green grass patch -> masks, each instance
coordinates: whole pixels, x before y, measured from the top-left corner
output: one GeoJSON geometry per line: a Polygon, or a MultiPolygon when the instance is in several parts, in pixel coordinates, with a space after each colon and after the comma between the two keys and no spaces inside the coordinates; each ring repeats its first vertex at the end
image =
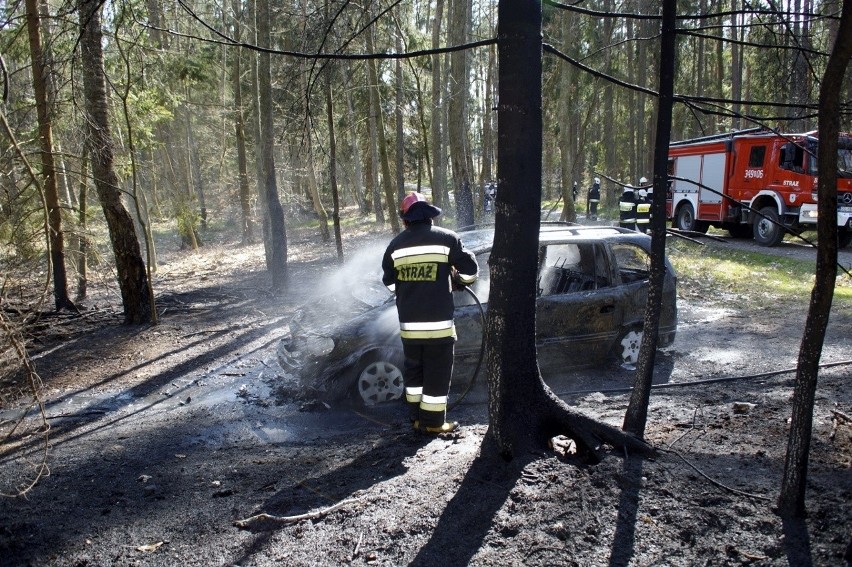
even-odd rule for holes
{"type": "MultiPolygon", "coordinates": [[[[703,246],[677,239],[668,239],[667,252],[678,276],[680,293],[687,295],[700,295],[708,298],[726,301],[731,299],[744,300],[758,306],[792,302],[809,302],[815,279],[815,261],[781,257],[775,255],[703,246]]],[[[835,286],[833,309],[852,309],[852,278],[839,270],[835,286]]]]}

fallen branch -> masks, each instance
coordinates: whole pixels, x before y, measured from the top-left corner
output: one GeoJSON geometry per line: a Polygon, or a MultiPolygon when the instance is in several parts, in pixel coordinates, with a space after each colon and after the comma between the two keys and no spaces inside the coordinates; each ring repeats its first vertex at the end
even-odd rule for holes
{"type": "Polygon", "coordinates": [[[840,421],[840,420],[844,421],[848,423],[852,423],[852,417],[840,411],[836,410],[830,410],[833,415],[840,421]]]}
{"type": "Polygon", "coordinates": [[[361,500],[357,498],[354,498],[341,501],[327,508],[293,516],[278,516],[262,513],[240,520],[234,522],[235,526],[242,529],[247,529],[256,524],[267,522],[282,525],[288,525],[298,523],[307,520],[314,520],[322,518],[331,513],[349,504],[355,503],[361,500]]]}

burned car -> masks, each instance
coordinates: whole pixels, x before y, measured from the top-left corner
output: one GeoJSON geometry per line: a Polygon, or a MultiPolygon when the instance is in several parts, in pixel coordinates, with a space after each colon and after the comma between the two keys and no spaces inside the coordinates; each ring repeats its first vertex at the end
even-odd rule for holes
{"type": "MultiPolygon", "coordinates": [[[[536,313],[536,337],[539,365],[546,380],[549,373],[610,363],[628,365],[637,362],[649,285],[651,238],[645,234],[617,227],[587,227],[562,223],[543,223],[540,231],[536,313]]],[[[403,357],[394,297],[380,282],[380,250],[369,268],[358,272],[367,279],[357,286],[347,277],[347,292],[313,302],[294,317],[278,349],[278,359],[284,371],[294,374],[304,395],[329,401],[349,398],[369,406],[403,397],[403,357]]],[[[470,293],[455,292],[455,321],[458,338],[455,349],[454,384],[469,377],[480,358],[483,331],[481,313],[487,306],[490,285],[488,267],[494,231],[490,228],[459,233],[466,247],[476,254],[480,269],[479,279],[471,286],[483,310],[470,293]]],[[[667,259],[658,340],[659,348],[673,343],[677,328],[676,275],[667,259]]]]}

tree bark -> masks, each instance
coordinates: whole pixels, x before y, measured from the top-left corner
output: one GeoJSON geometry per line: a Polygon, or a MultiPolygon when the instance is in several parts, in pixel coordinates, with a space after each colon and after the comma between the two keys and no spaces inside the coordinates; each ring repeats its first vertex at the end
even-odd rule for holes
{"type": "Polygon", "coordinates": [[[623,425],[624,430],[640,438],[644,436],[657,345],[665,272],[665,202],[667,183],[668,150],[670,140],[676,59],[676,0],[663,0],[660,57],[660,71],[656,140],[654,155],[654,182],[652,224],[651,228],[652,242],[649,290],[646,307],[642,341],[640,349],[635,382],[623,425]]]}
{"type": "Polygon", "coordinates": [[[67,290],[67,274],[65,265],[64,234],[62,228],[61,211],[54,154],[52,121],[48,97],[48,76],[50,70],[45,60],[41,39],[40,18],[37,0],[26,0],[27,25],[32,67],[33,86],[36,103],[37,117],[41,150],[42,183],[47,211],[47,229],[50,246],[50,260],[53,278],[55,308],[58,310],[75,308],[67,290]]]}
{"type": "MultiPolygon", "coordinates": [[[[446,194],[444,179],[445,163],[443,159],[442,118],[443,111],[442,88],[443,84],[442,69],[442,55],[434,53],[431,57],[432,63],[432,73],[431,96],[432,101],[431,124],[431,144],[433,149],[432,160],[432,198],[434,206],[445,208],[446,194]]],[[[440,37],[443,14],[444,0],[436,0],[434,19],[432,29],[432,48],[437,49],[440,45],[440,37]]]]}
{"type": "MultiPolygon", "coordinates": [[[[404,85],[403,80],[402,63],[401,59],[396,59],[395,64],[395,128],[396,132],[395,139],[395,181],[397,197],[397,202],[401,202],[405,195],[404,176],[405,153],[404,142],[404,117],[403,112],[404,96],[403,91],[404,85]]],[[[402,30],[398,29],[396,35],[396,48],[397,52],[403,52],[403,45],[401,39],[402,30]]]]}
{"type": "MultiPolygon", "coordinates": [[[[394,233],[398,233],[401,227],[398,216],[395,212],[399,205],[395,195],[393,179],[391,175],[385,130],[381,107],[378,72],[375,59],[368,59],[367,64],[370,86],[370,110],[374,121],[379,163],[373,166],[381,168],[381,184],[384,190],[384,195],[392,229],[394,233]]],[[[373,37],[373,28],[367,31],[367,46],[368,52],[374,52],[373,37]]]]}
{"type": "Polygon", "coordinates": [[[85,299],[87,295],[87,263],[89,243],[86,233],[87,227],[88,171],[88,149],[84,143],[80,163],[80,175],[78,205],[78,226],[79,234],[78,238],[77,275],[77,286],[76,297],[77,301],[81,301],[85,299]]]}
{"type": "Polygon", "coordinates": [[[383,208],[379,181],[378,166],[379,159],[377,125],[376,117],[373,111],[373,99],[375,95],[371,85],[372,83],[369,72],[367,75],[368,103],[369,107],[368,116],[368,136],[366,141],[367,149],[366,173],[371,197],[372,205],[377,223],[381,225],[385,223],[384,209],[383,208]]]}
{"type": "Polygon", "coordinates": [[[329,134],[329,182],[332,195],[333,209],[332,215],[336,249],[339,263],[343,261],[343,248],[341,231],[339,194],[337,182],[337,156],[333,101],[333,92],[331,78],[331,74],[333,67],[329,67],[327,71],[329,74],[326,81],[326,95],[327,115],[329,134]]]}
{"type": "MultiPolygon", "coordinates": [[[[466,51],[455,51],[450,54],[450,95],[448,103],[448,139],[452,169],[453,189],[455,193],[457,222],[460,227],[474,224],[472,200],[470,189],[471,178],[468,166],[469,149],[467,115],[468,90],[469,86],[467,56],[466,51]]],[[[470,12],[470,0],[453,0],[451,4],[452,10],[450,25],[449,41],[451,45],[459,45],[465,42],[470,12]]]]}
{"type": "Polygon", "coordinates": [[[836,222],[837,200],[837,148],[841,114],[840,95],[845,73],[852,55],[852,2],[846,0],[843,5],[838,33],[822,79],[819,101],[818,192],[818,245],[815,280],[799,354],[793,397],[793,410],[777,512],[783,517],[804,517],[809,452],[813,423],[813,411],[821,353],[831,308],[837,273],[837,229],[836,222]]]}
{"type": "MultiPolygon", "coordinates": [[[[270,54],[266,52],[259,53],[258,76],[261,134],[260,147],[261,145],[264,199],[268,216],[269,252],[267,266],[272,278],[272,288],[276,291],[283,291],[287,283],[288,272],[287,259],[287,241],[284,214],[279,198],[275,168],[274,143],[270,61],[270,54]]],[[[270,14],[268,0],[257,0],[257,13],[258,39],[260,46],[270,47],[270,14]]]]}
{"type": "MultiPolygon", "coordinates": [[[[733,13],[731,17],[731,36],[734,41],[731,46],[731,98],[735,101],[742,100],[742,93],[743,65],[740,45],[737,43],[743,39],[743,30],[738,24],[738,19],[744,17],[736,14],[741,4],[742,0],[731,0],[731,9],[733,13]]],[[[741,128],[742,122],[740,116],[741,109],[739,102],[734,102],[732,106],[732,112],[734,116],[732,119],[732,128],[736,130],[741,128]]]]}
{"type": "Polygon", "coordinates": [[[498,60],[500,77],[498,99],[498,177],[501,183],[497,196],[494,243],[489,264],[492,282],[486,324],[486,367],[488,371],[489,406],[489,443],[505,460],[532,450],[544,450],[552,437],[563,433],[574,439],[580,451],[592,457],[603,440],[615,446],[640,451],[648,451],[642,442],[611,427],[574,412],[545,385],[538,371],[535,342],[535,309],[541,198],[542,106],[541,83],[541,3],[536,0],[501,0],[498,9],[498,60]]]}
{"type": "Polygon", "coordinates": [[[113,143],[109,125],[106,83],[103,60],[100,12],[101,3],[96,0],[78,0],[79,21],[81,29],[80,41],[83,76],[87,133],[95,185],[109,230],[115,260],[119,286],[121,291],[125,324],[140,324],[150,322],[149,284],[137,237],[132,219],[121,200],[118,180],[113,163],[113,143]]]}
{"type": "Polygon", "coordinates": [[[486,71],[485,90],[483,100],[482,148],[482,156],[480,181],[483,183],[493,180],[494,131],[493,124],[493,90],[496,59],[496,52],[493,46],[488,46],[488,62],[486,71]]]}
{"type": "MultiPolygon", "coordinates": [[[[353,173],[351,182],[353,189],[354,199],[362,213],[368,212],[368,208],[366,204],[367,199],[364,190],[364,175],[358,138],[358,130],[354,114],[351,89],[346,89],[347,116],[350,124],[350,147],[353,173]]],[[[351,69],[347,64],[347,75],[351,75],[351,69]]]]}
{"type": "MultiPolygon", "coordinates": [[[[251,212],[251,194],[247,170],[246,139],[241,77],[241,49],[236,49],[233,54],[232,85],[234,100],[234,117],[237,157],[239,196],[241,214],[242,244],[250,244],[254,242],[254,225],[251,212]]],[[[233,16],[233,32],[235,40],[240,41],[241,35],[241,28],[242,6],[240,0],[233,0],[232,4],[233,16]]]]}

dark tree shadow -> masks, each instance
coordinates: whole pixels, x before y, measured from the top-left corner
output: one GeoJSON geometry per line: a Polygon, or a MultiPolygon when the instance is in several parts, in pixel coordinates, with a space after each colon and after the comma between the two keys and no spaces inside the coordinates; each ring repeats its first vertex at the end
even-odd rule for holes
{"type": "Polygon", "coordinates": [[[498,455],[490,436],[486,434],[479,454],[472,464],[456,493],[446,507],[430,539],[411,562],[409,566],[422,567],[456,565],[467,565],[480,548],[493,523],[494,516],[503,505],[519,478],[525,463],[520,458],[506,464],[498,455]]]}
{"type": "Polygon", "coordinates": [[[634,456],[624,461],[620,481],[622,490],[619,498],[618,511],[612,551],[609,562],[610,567],[620,567],[629,565],[635,553],[635,531],[639,501],[639,496],[642,480],[644,460],[640,457],[634,456]]]}
{"type": "Polygon", "coordinates": [[[805,519],[793,518],[792,519],[782,519],[782,527],[784,535],[783,547],[788,560],[788,565],[794,565],[798,567],[813,567],[810,539],[805,519]]]}

